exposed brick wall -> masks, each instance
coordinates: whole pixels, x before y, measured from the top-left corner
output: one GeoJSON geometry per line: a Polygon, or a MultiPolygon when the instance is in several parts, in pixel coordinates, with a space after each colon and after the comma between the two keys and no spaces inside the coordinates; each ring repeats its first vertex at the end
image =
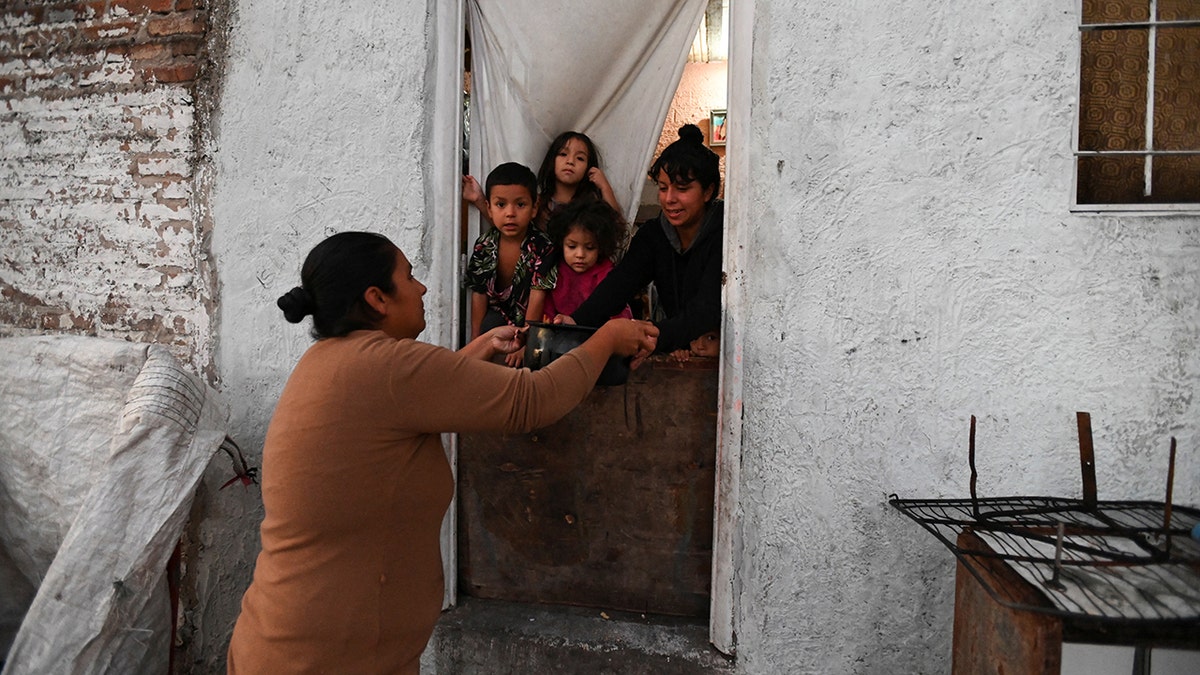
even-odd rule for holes
{"type": "Polygon", "coordinates": [[[92,2],[32,2],[14,0],[0,8],[0,334],[63,331],[169,344],[179,357],[199,367],[207,367],[212,281],[206,254],[207,234],[197,188],[198,127],[195,100],[206,73],[207,3],[190,0],[99,0],[92,2]]]}

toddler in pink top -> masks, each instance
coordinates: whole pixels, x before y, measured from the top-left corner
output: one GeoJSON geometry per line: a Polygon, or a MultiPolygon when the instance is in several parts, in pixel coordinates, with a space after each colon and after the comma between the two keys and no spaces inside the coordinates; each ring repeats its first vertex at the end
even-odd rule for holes
{"type": "MultiPolygon", "coordinates": [[[[556,286],[546,297],[544,311],[547,322],[560,314],[571,314],[580,306],[613,268],[611,257],[616,250],[622,232],[620,215],[602,200],[576,200],[557,211],[547,225],[548,232],[555,244],[559,257],[556,286]]],[[[632,318],[630,307],[626,306],[614,318],[632,318]]]]}

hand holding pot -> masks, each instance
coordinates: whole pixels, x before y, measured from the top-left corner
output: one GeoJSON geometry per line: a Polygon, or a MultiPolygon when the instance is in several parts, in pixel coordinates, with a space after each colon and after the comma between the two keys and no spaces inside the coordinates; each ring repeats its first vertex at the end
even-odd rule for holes
{"type": "Polygon", "coordinates": [[[610,341],[611,347],[611,353],[625,357],[634,357],[629,367],[636,369],[656,348],[659,330],[652,322],[627,319],[612,319],[605,323],[597,332],[596,337],[604,337],[610,341]]]}

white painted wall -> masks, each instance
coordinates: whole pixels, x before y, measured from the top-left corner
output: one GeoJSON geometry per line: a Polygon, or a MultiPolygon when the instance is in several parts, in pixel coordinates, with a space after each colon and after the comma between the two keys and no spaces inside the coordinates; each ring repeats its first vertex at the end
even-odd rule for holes
{"type": "MultiPolygon", "coordinates": [[[[299,269],[306,253],[329,233],[354,229],[385,233],[409,255],[417,274],[431,287],[426,302],[429,324],[426,335],[440,336],[449,322],[449,297],[435,280],[429,280],[431,232],[450,223],[427,223],[425,203],[428,128],[425,103],[428,34],[425,2],[290,2],[274,1],[236,2],[215,135],[212,213],[217,224],[213,245],[220,283],[217,356],[221,388],[233,403],[232,433],[256,465],[260,463],[262,441],[279,392],[297,359],[311,343],[306,324],[288,325],[274,304],[277,297],[299,283],[299,269]]],[[[224,653],[257,552],[261,502],[256,488],[235,499],[225,494],[244,490],[233,486],[215,497],[204,534],[211,547],[202,560],[197,659],[200,673],[224,662],[224,653]]]]}
{"type": "Polygon", "coordinates": [[[902,0],[883,9],[861,2],[755,2],[751,132],[752,221],[734,225],[746,253],[743,450],[740,484],[743,550],[740,561],[739,668],[747,672],[891,673],[948,672],[954,559],[919,528],[889,508],[885,497],[966,497],[968,415],[977,414],[981,495],[1031,494],[1080,496],[1074,411],[1093,413],[1100,498],[1162,499],[1169,435],[1178,435],[1181,449],[1175,495],[1179,503],[1200,503],[1200,459],[1194,402],[1200,380],[1200,219],[1070,215],[1072,124],[1077,93],[1077,6],[1033,0],[955,5],[902,0]]]}
{"type": "MultiPolygon", "coordinates": [[[[730,225],[746,252],[744,378],[740,553],[736,563],[738,670],[749,673],[803,672],[924,673],[948,671],[953,563],[950,554],[887,506],[885,497],[967,496],[966,437],[968,415],[979,415],[980,494],[1080,494],[1073,411],[1093,412],[1101,498],[1161,498],[1168,435],[1181,440],[1175,497],[1182,503],[1200,503],[1194,400],[1200,380],[1200,218],[1097,217],[1069,214],[1071,130],[1076,96],[1076,14],[1073,4],[1028,0],[957,7],[901,0],[884,11],[862,2],[756,2],[751,113],[749,147],[729,151],[750,153],[751,220],[730,225]]],[[[446,334],[449,269],[430,257],[444,223],[427,222],[429,56],[433,43],[424,4],[260,0],[236,4],[216,131],[212,209],[219,283],[217,351],[220,385],[234,405],[233,434],[256,458],[274,402],[293,364],[308,344],[303,328],[284,323],[273,300],[296,283],[301,258],[325,234],[353,227],[391,235],[433,285],[428,300],[432,336],[446,334]]],[[[215,498],[205,529],[197,664],[219,663],[257,547],[256,493],[215,498]]]]}

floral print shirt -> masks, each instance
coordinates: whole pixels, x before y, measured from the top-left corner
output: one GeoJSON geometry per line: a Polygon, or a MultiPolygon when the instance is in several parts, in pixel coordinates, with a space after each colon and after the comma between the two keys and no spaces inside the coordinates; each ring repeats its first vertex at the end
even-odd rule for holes
{"type": "MultiPolygon", "coordinates": [[[[512,284],[506,288],[499,288],[497,271],[501,232],[493,226],[477,239],[467,266],[464,286],[470,290],[487,296],[489,308],[494,309],[502,314],[511,325],[524,326],[530,290],[551,290],[555,287],[557,275],[553,244],[545,233],[531,226],[523,243],[521,253],[512,276],[512,284]]],[[[543,317],[532,317],[534,321],[543,317]]]]}

